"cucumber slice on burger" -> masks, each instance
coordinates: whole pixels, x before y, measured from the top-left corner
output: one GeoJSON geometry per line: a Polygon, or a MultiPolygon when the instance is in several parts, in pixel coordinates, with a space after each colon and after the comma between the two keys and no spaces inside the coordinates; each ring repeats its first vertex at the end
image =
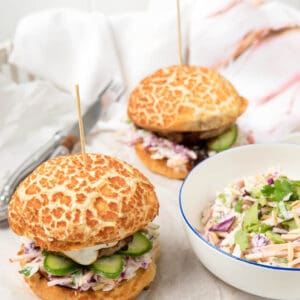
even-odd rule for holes
{"type": "Polygon", "coordinates": [[[47,253],[44,260],[44,267],[47,272],[53,275],[60,276],[62,276],[67,275],[76,271],[80,269],[81,267],[73,261],[70,259],[66,257],[51,253],[47,253]]]}
{"type": "Polygon", "coordinates": [[[122,271],[123,269],[124,261],[123,263],[123,258],[121,255],[115,254],[114,255],[103,257],[98,258],[91,266],[91,268],[95,273],[103,276],[107,278],[111,278],[113,279],[118,277],[122,271]]]}
{"type": "Polygon", "coordinates": [[[150,240],[143,234],[140,232],[138,232],[133,235],[133,240],[127,245],[126,249],[121,249],[118,253],[129,256],[140,256],[152,249],[152,244],[150,240]]]}
{"type": "Polygon", "coordinates": [[[237,138],[238,133],[238,129],[236,125],[234,125],[219,136],[215,138],[211,139],[207,142],[207,146],[209,150],[217,151],[217,152],[225,150],[231,147],[235,142],[237,138]]]}

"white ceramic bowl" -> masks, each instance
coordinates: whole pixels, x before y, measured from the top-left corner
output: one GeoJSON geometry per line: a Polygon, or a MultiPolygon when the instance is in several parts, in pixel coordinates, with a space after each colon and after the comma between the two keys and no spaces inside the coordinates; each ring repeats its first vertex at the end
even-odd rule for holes
{"type": "Polygon", "coordinates": [[[223,251],[208,243],[206,240],[197,230],[200,226],[200,216],[203,209],[208,207],[214,200],[218,191],[222,191],[227,184],[234,181],[245,177],[263,173],[274,167],[280,167],[282,173],[293,179],[300,179],[300,145],[284,144],[259,144],[253,145],[238,147],[220,153],[198,164],[191,172],[183,183],[180,191],[179,202],[180,208],[188,238],[192,248],[195,253],[204,265],[215,275],[227,283],[241,290],[257,295],[274,299],[300,299],[300,269],[284,268],[269,266],[252,262],[235,257],[223,251]]]}

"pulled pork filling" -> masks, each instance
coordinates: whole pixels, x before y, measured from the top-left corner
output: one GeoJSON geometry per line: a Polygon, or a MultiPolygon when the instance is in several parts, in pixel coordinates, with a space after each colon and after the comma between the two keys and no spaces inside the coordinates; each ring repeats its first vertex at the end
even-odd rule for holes
{"type": "MultiPolygon", "coordinates": [[[[45,251],[35,245],[34,242],[30,241],[23,246],[23,254],[19,255],[9,261],[13,262],[20,261],[25,262],[25,264],[19,272],[26,277],[30,277],[38,272],[48,280],[48,286],[53,286],[57,285],[81,291],[94,290],[110,291],[122,281],[132,279],[136,274],[139,269],[147,269],[154,258],[156,252],[158,247],[158,230],[159,226],[151,223],[147,227],[139,231],[141,233],[151,242],[151,247],[149,251],[139,256],[122,255],[123,265],[122,271],[120,273],[116,278],[105,277],[105,275],[94,272],[92,267],[90,266],[79,265],[79,269],[64,276],[59,276],[49,273],[45,268],[45,251]]],[[[115,246],[99,250],[98,254],[98,258],[105,256],[106,257],[116,254],[119,250],[128,248],[133,238],[132,236],[118,242],[115,246]]]]}
{"type": "Polygon", "coordinates": [[[144,148],[151,153],[151,159],[166,159],[167,166],[173,168],[181,170],[186,170],[186,168],[190,169],[199,162],[210,156],[210,153],[206,147],[205,141],[199,139],[196,133],[176,133],[168,134],[156,133],[132,127],[130,134],[129,141],[130,144],[136,144],[141,143],[144,148]]]}
{"type": "MultiPolygon", "coordinates": [[[[224,127],[216,130],[210,131],[210,139],[203,137],[205,132],[175,132],[169,133],[153,132],[142,129],[132,125],[129,134],[129,145],[141,144],[150,154],[152,159],[157,160],[165,159],[167,166],[175,169],[184,171],[189,170],[194,167],[198,163],[224,149],[212,150],[209,146],[209,142],[214,135],[216,139],[222,137],[231,128],[224,127]]],[[[251,133],[243,132],[239,130],[239,134],[229,138],[227,148],[253,143],[253,139],[251,133]]]]}

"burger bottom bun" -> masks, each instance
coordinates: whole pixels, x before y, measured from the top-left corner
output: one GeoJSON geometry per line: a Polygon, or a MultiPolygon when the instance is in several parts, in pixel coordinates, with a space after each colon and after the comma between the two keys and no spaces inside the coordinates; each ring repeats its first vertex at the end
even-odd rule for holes
{"type": "Polygon", "coordinates": [[[151,154],[143,147],[141,143],[135,145],[135,149],[138,156],[143,163],[152,171],[161,175],[174,179],[183,179],[187,176],[188,172],[188,166],[186,166],[185,170],[177,170],[173,168],[167,166],[166,160],[165,159],[157,160],[151,158],[151,154]]]}
{"type": "Polygon", "coordinates": [[[101,291],[86,291],[82,292],[74,290],[69,288],[58,286],[54,286],[48,287],[46,278],[42,274],[38,273],[29,278],[25,278],[25,280],[33,292],[37,295],[42,299],[47,300],[105,300],[112,300],[116,299],[121,300],[127,300],[134,299],[144,288],[148,287],[153,280],[155,276],[156,270],[156,265],[154,259],[146,270],[140,269],[137,272],[135,277],[130,280],[121,282],[117,287],[112,290],[107,292],[101,291]]]}

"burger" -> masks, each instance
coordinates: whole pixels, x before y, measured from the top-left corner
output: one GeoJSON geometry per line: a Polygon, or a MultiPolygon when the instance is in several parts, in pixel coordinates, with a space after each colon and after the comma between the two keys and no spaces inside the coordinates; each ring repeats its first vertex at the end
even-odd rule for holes
{"type": "Polygon", "coordinates": [[[129,99],[128,108],[128,115],[135,127],[130,142],[134,144],[137,155],[148,168],[157,173],[172,178],[183,179],[195,164],[214,153],[231,147],[236,141],[238,134],[238,129],[235,124],[236,120],[247,108],[247,100],[239,95],[231,83],[214,70],[207,68],[195,66],[171,66],[159,70],[142,80],[132,92],[129,99]]]}
{"type": "Polygon", "coordinates": [[[13,196],[9,206],[8,221],[12,230],[26,239],[16,257],[11,261],[20,261],[21,267],[20,272],[29,286],[40,298],[48,300],[78,299],[82,300],[97,299],[133,299],[154,280],[156,270],[155,261],[158,249],[158,226],[151,222],[158,213],[159,204],[153,186],[143,174],[125,162],[108,156],[97,154],[87,154],[86,167],[84,167],[81,153],[69,156],[63,156],[51,159],[41,165],[20,184],[13,196]]]}

